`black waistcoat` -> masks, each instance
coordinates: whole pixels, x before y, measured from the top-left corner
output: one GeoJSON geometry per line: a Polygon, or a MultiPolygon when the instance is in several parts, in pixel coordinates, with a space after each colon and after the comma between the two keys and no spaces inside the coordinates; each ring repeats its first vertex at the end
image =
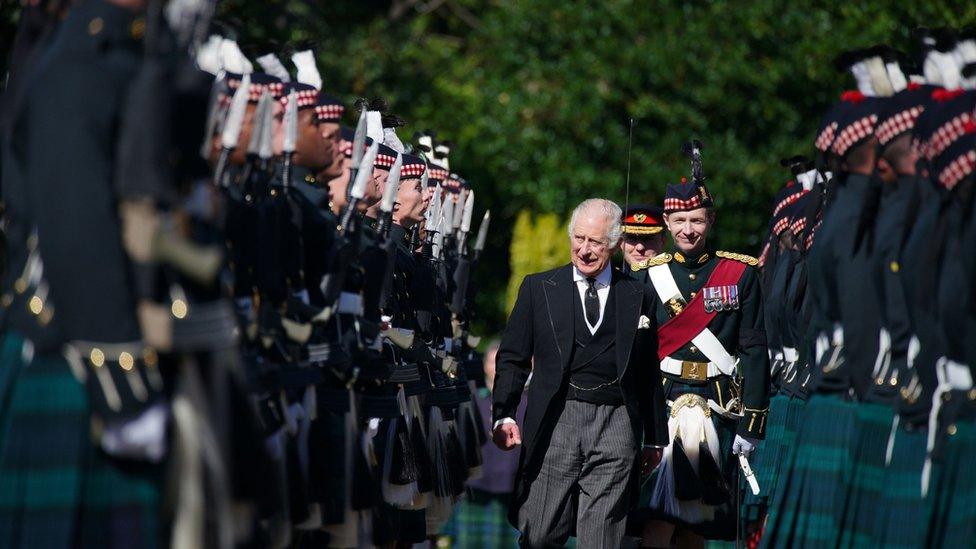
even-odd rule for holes
{"type": "Polygon", "coordinates": [[[596,332],[591,334],[585,320],[582,302],[577,293],[574,300],[574,338],[573,353],[569,368],[570,374],[570,385],[566,398],[598,404],[623,405],[623,398],[617,378],[617,370],[615,350],[616,328],[614,288],[612,284],[604,310],[602,321],[596,332]],[[581,390],[577,388],[590,389],[594,390],[581,390]]]}

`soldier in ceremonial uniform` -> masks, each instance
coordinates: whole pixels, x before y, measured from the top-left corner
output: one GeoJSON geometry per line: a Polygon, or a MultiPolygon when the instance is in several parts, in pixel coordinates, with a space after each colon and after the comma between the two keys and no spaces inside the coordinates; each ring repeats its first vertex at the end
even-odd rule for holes
{"type": "Polygon", "coordinates": [[[769,372],[756,258],[740,254],[716,250],[710,246],[710,233],[715,222],[712,198],[701,180],[667,186],[663,217],[676,249],[631,268],[647,268],[648,283],[653,286],[659,299],[656,310],[660,342],[659,353],[666,397],[670,405],[670,441],[661,464],[645,484],[641,503],[649,519],[644,530],[644,545],[655,547],[668,547],[675,533],[681,543],[701,543],[701,538],[733,540],[736,533],[735,510],[738,464],[734,454],[748,456],[765,432],[768,407],[769,372]]]}
{"type": "Polygon", "coordinates": [[[74,3],[33,66],[20,68],[27,71],[22,107],[15,115],[10,154],[5,154],[3,190],[7,218],[15,227],[7,256],[12,259],[3,283],[4,328],[0,350],[0,370],[4,371],[0,457],[0,547],[158,547],[164,542],[160,517],[162,460],[166,451],[166,410],[161,400],[157,355],[144,341],[144,327],[137,313],[138,290],[134,288],[119,215],[119,191],[128,182],[117,180],[116,132],[124,113],[125,99],[143,59],[140,3],[102,0],[74,3]],[[138,419],[145,429],[142,441],[125,434],[138,419]]]}
{"type": "MultiPolygon", "coordinates": [[[[865,96],[860,90],[843,93],[841,105],[832,112],[839,113],[831,125],[834,129],[830,147],[831,159],[837,173],[827,207],[807,262],[812,315],[807,341],[814,341],[815,354],[810,359],[810,379],[805,381],[807,389],[814,393],[806,407],[791,466],[789,483],[772,508],[763,542],[771,546],[786,546],[792,543],[814,543],[817,539],[839,544],[846,526],[857,511],[853,506],[836,505],[852,493],[852,471],[856,468],[853,446],[860,443],[858,425],[872,423],[873,418],[865,415],[859,418],[857,406],[851,397],[867,398],[875,384],[872,375],[878,353],[880,328],[878,295],[875,289],[871,255],[867,248],[856,246],[859,220],[866,201],[874,198],[872,178],[876,163],[874,130],[881,103],[880,98],[865,96]],[[805,517],[812,515],[825,518],[814,523],[802,517],[797,523],[788,523],[794,516],[805,517]],[[841,459],[831,458],[829,467],[824,468],[825,456],[837,456],[841,459]]],[[[860,63],[866,56],[847,62],[845,67],[860,63]]],[[[860,88],[871,91],[872,83],[866,82],[860,88]]]]}
{"type": "Polygon", "coordinates": [[[636,264],[640,264],[658,255],[664,251],[664,225],[662,208],[658,206],[645,204],[632,204],[627,207],[623,213],[621,252],[627,266],[632,267],[636,264]]]}

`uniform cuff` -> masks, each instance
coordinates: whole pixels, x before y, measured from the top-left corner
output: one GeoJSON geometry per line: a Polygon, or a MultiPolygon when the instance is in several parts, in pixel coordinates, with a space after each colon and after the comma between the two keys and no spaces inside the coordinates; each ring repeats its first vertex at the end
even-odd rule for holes
{"type": "Polygon", "coordinates": [[[742,436],[757,439],[763,439],[765,436],[765,432],[769,408],[755,409],[747,407],[743,409],[743,416],[739,423],[737,432],[742,436]]]}

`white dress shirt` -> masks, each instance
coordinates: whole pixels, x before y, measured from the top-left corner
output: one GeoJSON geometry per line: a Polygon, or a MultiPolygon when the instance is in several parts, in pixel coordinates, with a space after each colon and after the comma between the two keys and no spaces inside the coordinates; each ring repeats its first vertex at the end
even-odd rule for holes
{"type": "Polygon", "coordinates": [[[600,308],[598,320],[595,325],[591,325],[585,313],[585,294],[589,286],[586,277],[574,265],[573,270],[573,279],[576,284],[580,298],[580,303],[584,312],[583,316],[592,336],[597,331],[602,322],[611,284],[611,265],[608,263],[606,267],[596,277],[594,285],[596,289],[599,301],[600,308]]]}

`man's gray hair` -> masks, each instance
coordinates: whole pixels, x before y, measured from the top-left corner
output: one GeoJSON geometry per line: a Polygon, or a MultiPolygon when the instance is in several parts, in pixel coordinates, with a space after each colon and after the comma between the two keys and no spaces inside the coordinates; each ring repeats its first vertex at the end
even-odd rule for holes
{"type": "Polygon", "coordinates": [[[606,199],[598,198],[590,198],[580,203],[573,211],[568,228],[568,233],[571,240],[573,238],[575,225],[579,216],[585,212],[592,215],[605,217],[609,222],[608,241],[610,246],[615,246],[618,242],[622,233],[622,209],[614,202],[606,199]]]}

